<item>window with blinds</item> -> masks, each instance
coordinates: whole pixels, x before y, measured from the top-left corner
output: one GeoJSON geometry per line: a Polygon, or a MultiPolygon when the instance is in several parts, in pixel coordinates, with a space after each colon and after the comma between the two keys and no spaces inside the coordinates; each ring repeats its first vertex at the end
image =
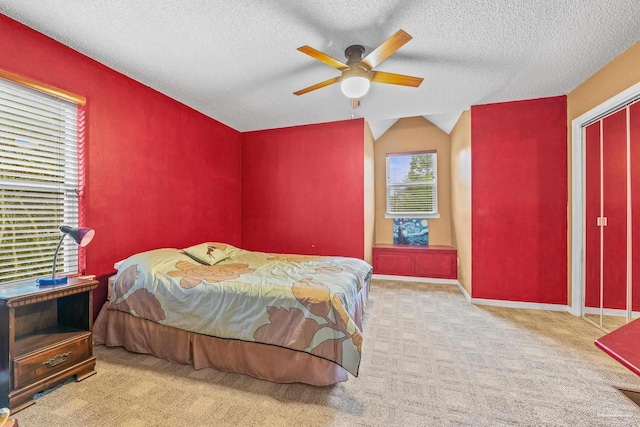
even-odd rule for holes
{"type": "MultiPolygon", "coordinates": [[[[61,235],[58,228],[62,224],[78,227],[78,198],[79,182],[78,159],[78,129],[82,127],[78,104],[68,101],[11,81],[0,78],[0,285],[12,282],[50,275],[55,250],[61,235]]],[[[59,273],[78,272],[78,249],[71,239],[65,239],[59,253],[56,271],[59,273]]]]}
{"type": "Polygon", "coordinates": [[[437,152],[431,151],[428,152],[387,154],[386,161],[386,218],[431,218],[438,217],[437,190],[437,152]]]}

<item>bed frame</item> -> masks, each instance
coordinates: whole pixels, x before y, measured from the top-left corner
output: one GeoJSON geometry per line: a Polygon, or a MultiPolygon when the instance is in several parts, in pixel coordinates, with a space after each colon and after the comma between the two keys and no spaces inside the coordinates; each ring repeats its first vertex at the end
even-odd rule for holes
{"type": "MultiPolygon", "coordinates": [[[[146,320],[121,311],[109,310],[110,301],[106,301],[93,326],[94,343],[109,346],[120,346],[132,352],[149,354],[178,363],[193,365],[195,369],[212,368],[220,371],[246,374],[256,378],[281,383],[292,383],[297,382],[320,386],[324,386],[347,380],[348,376],[347,371],[335,363],[308,353],[266,344],[213,337],[183,330],[146,320]]],[[[365,282],[357,298],[354,320],[361,331],[363,318],[370,282],[365,282]]],[[[109,278],[109,290],[113,279],[109,278]]]]}

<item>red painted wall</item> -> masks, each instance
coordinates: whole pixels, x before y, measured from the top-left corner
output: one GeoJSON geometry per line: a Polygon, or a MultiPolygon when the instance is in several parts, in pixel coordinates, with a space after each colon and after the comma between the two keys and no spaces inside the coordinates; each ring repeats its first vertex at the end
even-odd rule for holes
{"type": "MultiPolygon", "coordinates": [[[[86,154],[87,158],[85,196],[81,203],[84,209],[85,224],[96,230],[96,237],[86,249],[87,273],[105,276],[113,272],[113,263],[136,252],[161,247],[182,247],[208,240],[224,241],[236,245],[240,245],[241,134],[236,131],[181,104],[5,16],[0,14],[0,68],[7,70],[86,97],[86,154]]],[[[94,297],[94,308],[100,307],[106,296],[106,288],[103,282],[94,297]]]]}
{"type": "Polygon", "coordinates": [[[363,119],[243,133],[242,138],[242,239],[243,247],[250,250],[273,252],[346,256],[364,258],[364,126],[363,119]]]}
{"type": "Polygon", "coordinates": [[[472,297],[477,298],[557,304],[567,304],[567,122],[566,96],[475,106],[471,108],[472,130],[472,297]]]}

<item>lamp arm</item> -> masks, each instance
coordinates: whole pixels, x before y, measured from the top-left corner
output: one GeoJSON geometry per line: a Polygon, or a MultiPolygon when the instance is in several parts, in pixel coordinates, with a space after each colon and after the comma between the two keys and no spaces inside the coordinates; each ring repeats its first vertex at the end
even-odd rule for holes
{"type": "Polygon", "coordinates": [[[61,238],[56,248],[53,261],[52,270],[52,279],[55,279],[55,274],[57,259],[59,250],[63,241],[67,234],[65,233],[64,233],[61,238]]]}

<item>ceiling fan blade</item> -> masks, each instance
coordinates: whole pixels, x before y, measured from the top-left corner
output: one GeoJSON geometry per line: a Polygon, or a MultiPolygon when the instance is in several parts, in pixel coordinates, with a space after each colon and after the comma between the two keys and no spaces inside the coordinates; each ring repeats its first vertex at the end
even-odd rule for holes
{"type": "Polygon", "coordinates": [[[413,38],[403,30],[399,30],[363,59],[363,62],[372,68],[376,67],[385,60],[397,50],[413,38]]]}
{"type": "Polygon", "coordinates": [[[372,72],[375,73],[371,81],[371,82],[390,84],[417,87],[421,84],[424,79],[419,77],[415,77],[411,76],[392,73],[377,71],[379,72],[372,72]]]}
{"type": "Polygon", "coordinates": [[[328,55],[309,46],[305,45],[296,49],[330,66],[342,71],[348,68],[348,66],[340,61],[328,55]]]}
{"type": "Polygon", "coordinates": [[[338,80],[339,82],[341,77],[340,76],[333,78],[319,83],[303,89],[293,93],[296,95],[300,95],[305,94],[314,90],[319,89],[338,82],[338,80]]]}

